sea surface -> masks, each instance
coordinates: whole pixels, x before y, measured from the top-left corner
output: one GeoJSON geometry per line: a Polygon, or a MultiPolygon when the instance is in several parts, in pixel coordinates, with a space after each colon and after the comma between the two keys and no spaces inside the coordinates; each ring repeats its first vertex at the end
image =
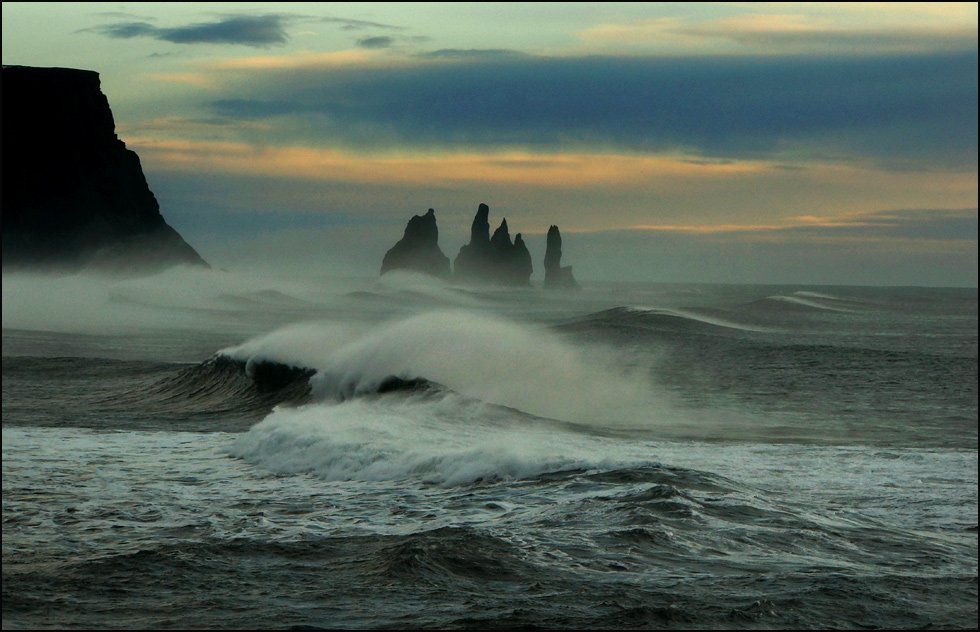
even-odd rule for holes
{"type": "Polygon", "coordinates": [[[586,284],[582,291],[458,287],[407,273],[370,279],[290,279],[177,269],[145,279],[3,275],[2,403],[3,628],[704,628],[977,628],[978,295],[976,289],[630,284],[586,284]]]}

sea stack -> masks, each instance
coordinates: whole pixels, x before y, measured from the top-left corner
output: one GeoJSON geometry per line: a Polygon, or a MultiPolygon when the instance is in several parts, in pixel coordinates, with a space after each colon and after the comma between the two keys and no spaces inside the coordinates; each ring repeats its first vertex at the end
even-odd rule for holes
{"type": "Polygon", "coordinates": [[[560,264],[562,253],[562,241],[559,229],[556,225],[551,225],[547,235],[546,251],[544,260],[545,276],[543,287],[547,289],[581,289],[573,277],[571,265],[563,268],[560,264]]]}
{"type": "Polygon", "coordinates": [[[4,268],[52,268],[70,271],[88,267],[120,272],[152,272],[177,264],[208,265],[162,217],[158,204],[145,179],[138,156],[116,137],[113,117],[106,96],[101,92],[99,74],[89,70],[2,66],[3,113],[2,136],[4,162],[2,212],[2,261],[4,268]]]}
{"type": "Polygon", "coordinates": [[[506,219],[503,219],[491,238],[489,231],[489,207],[481,202],[471,227],[471,241],[461,248],[454,264],[456,280],[466,283],[483,283],[516,286],[529,286],[533,267],[530,254],[520,233],[511,241],[506,219]]]}
{"type": "Polygon", "coordinates": [[[385,254],[381,268],[382,275],[391,270],[404,269],[421,272],[437,277],[448,278],[450,274],[450,260],[441,250],[438,244],[438,230],[434,210],[430,208],[424,216],[415,215],[409,221],[405,229],[403,237],[385,254]]]}

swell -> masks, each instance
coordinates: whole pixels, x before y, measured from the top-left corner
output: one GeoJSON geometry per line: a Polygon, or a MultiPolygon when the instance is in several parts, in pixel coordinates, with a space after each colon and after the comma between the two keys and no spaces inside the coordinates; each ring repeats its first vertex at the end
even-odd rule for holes
{"type": "MultiPolygon", "coordinates": [[[[105,623],[105,606],[113,604],[112,622],[126,628],[289,627],[380,629],[391,627],[445,628],[531,627],[591,629],[654,627],[756,628],[815,627],[935,627],[936,620],[967,628],[975,620],[976,578],[968,563],[951,563],[950,540],[886,527],[851,512],[825,511],[713,475],[690,470],[652,466],[617,470],[566,472],[542,476],[532,487],[512,485],[506,501],[521,508],[488,523],[436,527],[400,526],[396,533],[369,533],[370,525],[345,532],[330,528],[333,510],[328,504],[309,517],[307,535],[284,539],[277,530],[152,538],[116,549],[37,563],[14,561],[3,565],[4,621],[14,627],[90,627],[105,623]],[[64,595],[82,596],[66,608],[64,595]],[[44,618],[57,612],[57,622],[44,618]]],[[[474,509],[492,505],[499,486],[474,485],[437,501],[462,521],[473,519],[474,509]]],[[[272,503],[254,508],[248,518],[276,521],[272,503]]],[[[396,502],[378,512],[411,510],[396,502]]]]}
{"type": "Polygon", "coordinates": [[[555,330],[572,333],[596,332],[620,340],[656,337],[669,339],[696,336],[714,336],[732,338],[771,331],[764,325],[744,319],[740,322],[732,315],[717,309],[689,309],[681,310],[626,306],[620,306],[572,319],[554,326],[555,330]]]}
{"type": "Polygon", "coordinates": [[[3,359],[3,424],[128,429],[160,429],[190,431],[243,431],[267,415],[278,404],[300,404],[309,398],[311,369],[263,362],[248,368],[246,362],[217,355],[197,364],[115,360],[102,358],[56,358],[6,355],[3,359]]]}
{"type": "MultiPolygon", "coordinates": [[[[976,445],[977,362],[975,337],[959,336],[928,338],[892,313],[902,314],[896,306],[887,315],[867,301],[862,311],[819,310],[773,299],[738,304],[723,310],[643,310],[621,307],[588,314],[555,326],[582,341],[600,340],[651,357],[651,378],[685,407],[704,410],[732,408],[751,413],[753,419],[771,419],[773,425],[766,431],[773,440],[838,441],[843,438],[880,445],[907,440],[910,435],[922,446],[976,445]],[[782,322],[780,328],[764,328],[767,323],[782,322]]],[[[799,293],[804,301],[845,302],[828,294],[814,295],[799,293]]]]}

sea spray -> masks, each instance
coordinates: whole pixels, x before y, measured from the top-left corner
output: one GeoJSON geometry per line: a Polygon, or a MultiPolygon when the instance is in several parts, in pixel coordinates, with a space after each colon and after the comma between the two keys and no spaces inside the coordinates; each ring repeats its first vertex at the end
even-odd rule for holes
{"type": "Polygon", "coordinates": [[[337,404],[320,403],[294,408],[279,408],[237,440],[231,454],[277,474],[311,473],[322,479],[335,481],[356,480],[367,481],[408,480],[449,486],[489,480],[510,480],[530,478],[547,472],[587,468],[605,460],[597,454],[613,455],[616,449],[598,450],[596,442],[605,441],[548,421],[517,415],[512,411],[450,393],[440,398],[395,397],[365,398],[337,404]]]}
{"type": "Polygon", "coordinates": [[[569,421],[606,425],[649,424],[663,406],[647,376],[630,371],[611,350],[577,345],[546,328],[525,325],[471,311],[454,309],[426,313],[381,325],[342,345],[343,338],[357,333],[328,323],[312,323],[292,326],[223,352],[243,361],[258,354],[262,359],[280,362],[300,362],[319,371],[311,380],[314,397],[325,400],[373,392],[389,375],[405,379],[423,378],[466,396],[517,409],[525,413],[569,421]]]}
{"type": "Polygon", "coordinates": [[[3,328],[107,335],[126,334],[155,329],[210,330],[221,333],[237,332],[251,335],[268,329],[267,322],[283,323],[284,314],[296,320],[308,320],[332,307],[347,288],[339,282],[314,288],[302,282],[284,281],[271,274],[234,273],[197,267],[177,266],[156,274],[134,278],[122,278],[89,272],[75,274],[3,273],[3,328]]]}
{"type": "MultiPolygon", "coordinates": [[[[252,351],[273,362],[297,357],[300,347],[319,372],[311,379],[314,402],[297,408],[280,407],[237,441],[233,454],[277,473],[309,472],[328,480],[415,480],[448,485],[491,479],[519,479],[559,470],[591,467],[624,457],[623,446],[590,433],[592,428],[643,424],[649,427],[661,405],[646,377],[629,373],[610,352],[579,346],[547,329],[462,310],[448,310],[422,314],[380,326],[338,348],[337,329],[325,323],[289,327],[226,352],[243,359],[252,351]],[[435,384],[432,389],[378,396],[378,386],[391,375],[406,380],[420,378],[435,384]],[[313,358],[316,348],[324,357],[313,358]]],[[[630,460],[647,462],[650,455],[631,454],[630,460]]]]}
{"type": "MultiPolygon", "coordinates": [[[[139,335],[110,337],[5,328],[3,346],[4,628],[312,627],[354,629],[487,627],[597,629],[680,628],[975,628],[977,596],[977,290],[848,288],[839,295],[868,306],[856,313],[814,309],[766,298],[778,294],[832,302],[794,292],[797,288],[700,286],[701,297],[654,285],[618,286],[573,293],[446,288],[478,299],[512,337],[497,338],[487,327],[469,327],[499,344],[477,343],[447,325],[430,348],[522,358],[511,346],[525,339],[524,355],[544,355],[552,343],[600,389],[622,383],[637,385],[614,418],[645,418],[644,425],[612,427],[544,418],[465,394],[462,376],[433,388],[363,391],[343,400],[324,384],[313,397],[308,370],[284,387],[304,397],[259,389],[246,372],[247,361],[288,357],[321,374],[332,365],[363,378],[362,357],[377,357],[380,372],[399,370],[397,332],[423,337],[411,316],[438,303],[400,290],[381,295],[372,276],[356,291],[332,282],[313,292],[245,287],[168,314],[168,304],[128,284],[126,296],[140,303],[139,335]],[[236,359],[208,355],[238,344],[236,359]],[[290,297],[318,303],[309,314],[290,297]],[[648,305],[656,312],[629,311],[629,305],[648,305]]],[[[6,287],[4,319],[16,311],[31,326],[32,292],[57,285],[6,287]]],[[[569,397],[544,378],[576,372],[539,366],[538,374],[521,377],[531,393],[569,397]]],[[[77,320],[106,330],[121,323],[112,310],[137,309],[130,300],[112,303],[104,315],[79,311],[77,320]]],[[[482,381],[506,383],[516,371],[487,371],[482,381]]],[[[486,322],[481,314],[462,313],[466,323],[486,322]]],[[[432,380],[432,368],[409,366],[432,380]]]]}
{"type": "Polygon", "coordinates": [[[370,329],[365,325],[327,321],[309,321],[285,326],[268,333],[250,339],[238,345],[222,349],[218,354],[245,362],[271,361],[300,367],[319,368],[335,353],[353,340],[365,335],[370,329]]]}

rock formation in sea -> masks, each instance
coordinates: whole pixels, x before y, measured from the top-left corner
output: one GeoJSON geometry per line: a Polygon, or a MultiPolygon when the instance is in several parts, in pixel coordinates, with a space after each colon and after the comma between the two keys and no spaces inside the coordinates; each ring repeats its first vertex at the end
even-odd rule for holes
{"type": "Polygon", "coordinates": [[[484,283],[519,286],[528,286],[533,269],[531,256],[519,232],[512,243],[505,218],[491,237],[489,233],[489,207],[485,204],[480,204],[471,227],[471,238],[469,243],[461,248],[454,263],[455,279],[465,283],[484,283]]]}
{"type": "Polygon", "coordinates": [[[4,268],[55,268],[75,270],[87,267],[107,268],[117,271],[149,272],[180,263],[209,266],[161,216],[158,203],[145,180],[138,156],[116,137],[113,117],[97,72],[77,69],[2,66],[3,115],[2,120],[3,167],[2,226],[2,261],[4,268]]]}
{"type": "Polygon", "coordinates": [[[551,225],[547,234],[546,251],[544,259],[545,276],[543,287],[547,289],[580,289],[572,274],[572,266],[562,267],[560,263],[562,252],[562,239],[557,225],[551,225]]]}
{"type": "Polygon", "coordinates": [[[434,210],[430,208],[424,216],[414,215],[406,226],[403,237],[385,254],[381,268],[382,275],[391,270],[404,269],[426,273],[437,277],[448,278],[450,274],[450,260],[441,250],[438,244],[438,230],[434,210]]]}

